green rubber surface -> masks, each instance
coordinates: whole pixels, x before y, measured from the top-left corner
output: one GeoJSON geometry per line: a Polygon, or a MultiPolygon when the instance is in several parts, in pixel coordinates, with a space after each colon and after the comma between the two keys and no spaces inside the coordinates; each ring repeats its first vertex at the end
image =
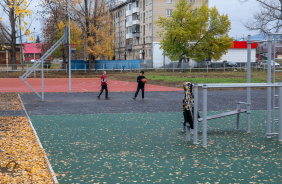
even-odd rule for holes
{"type": "MultiPolygon", "coordinates": [[[[271,139],[265,138],[266,128],[266,111],[252,111],[252,133],[246,134],[246,115],[242,113],[240,130],[236,130],[236,115],[208,121],[208,148],[202,148],[202,134],[199,134],[199,145],[193,145],[193,136],[190,142],[185,141],[185,135],[182,131],[182,113],[149,113],[74,115],[31,116],[32,122],[47,153],[54,170],[58,175],[59,183],[181,183],[282,183],[281,145],[276,135],[271,139]]],[[[202,130],[202,123],[199,123],[199,130],[202,130]]],[[[219,112],[209,112],[210,115],[219,112]]]]}

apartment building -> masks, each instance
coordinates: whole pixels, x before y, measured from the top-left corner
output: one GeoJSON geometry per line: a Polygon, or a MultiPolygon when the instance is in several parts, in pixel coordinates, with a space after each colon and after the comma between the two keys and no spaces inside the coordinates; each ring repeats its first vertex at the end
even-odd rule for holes
{"type": "MultiPolygon", "coordinates": [[[[120,1],[114,8],[110,9],[112,16],[114,34],[115,48],[114,54],[116,60],[131,60],[140,59],[144,60],[148,63],[150,63],[151,67],[160,67],[165,64],[171,61],[162,54],[159,43],[161,39],[158,35],[158,33],[160,30],[154,22],[158,19],[159,16],[165,17],[169,17],[171,13],[175,8],[175,5],[178,0],[126,0],[124,1],[120,1]]],[[[208,0],[187,0],[192,3],[194,7],[200,7],[204,2],[208,5],[208,0]]]]}

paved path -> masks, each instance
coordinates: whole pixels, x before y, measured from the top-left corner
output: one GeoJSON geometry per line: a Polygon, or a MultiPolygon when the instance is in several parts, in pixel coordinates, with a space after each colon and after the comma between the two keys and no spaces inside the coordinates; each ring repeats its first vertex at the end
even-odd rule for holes
{"type": "MultiPolygon", "coordinates": [[[[96,99],[97,93],[49,93],[45,96],[45,102],[41,102],[39,98],[34,94],[21,94],[21,97],[29,115],[50,115],[83,114],[119,113],[135,113],[158,112],[181,112],[182,108],[181,105],[184,93],[179,91],[174,92],[145,92],[145,99],[141,101],[141,94],[139,94],[136,100],[131,99],[135,92],[109,93],[110,100],[104,100],[104,95],[103,93],[100,100],[96,99]]],[[[246,102],[246,91],[208,91],[208,111],[215,111],[236,110],[236,101],[242,101],[246,102]]],[[[252,90],[252,110],[266,110],[266,90],[252,90]]],[[[199,94],[199,108],[202,109],[202,91],[199,94]]]]}
{"type": "MultiPolygon", "coordinates": [[[[96,92],[100,91],[101,86],[100,79],[94,78],[96,79],[84,78],[72,78],[72,92],[96,92]]],[[[0,78],[0,92],[33,92],[21,79],[17,78],[0,78]]],[[[69,78],[45,78],[44,81],[44,92],[69,92],[69,78]]],[[[137,83],[120,81],[116,80],[108,80],[108,87],[110,92],[116,92],[127,91],[131,92],[135,91],[137,87],[137,83]]],[[[146,84],[145,88],[147,92],[148,91],[182,91],[182,89],[169,87],[161,86],[146,84]]],[[[38,92],[41,92],[42,87],[41,86],[41,78],[29,78],[25,80],[38,92]]]]}

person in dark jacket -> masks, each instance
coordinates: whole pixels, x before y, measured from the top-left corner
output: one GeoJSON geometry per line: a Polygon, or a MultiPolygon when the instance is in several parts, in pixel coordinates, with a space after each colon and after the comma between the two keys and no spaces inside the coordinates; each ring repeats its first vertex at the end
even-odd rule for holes
{"type": "Polygon", "coordinates": [[[99,100],[100,98],[100,97],[103,92],[104,89],[106,93],[105,95],[105,99],[108,100],[109,100],[108,95],[107,81],[106,76],[106,71],[103,71],[103,75],[101,77],[101,90],[98,96],[97,97],[99,100]]]}
{"type": "Polygon", "coordinates": [[[193,117],[194,109],[193,111],[194,100],[192,92],[192,83],[188,82],[186,82],[183,84],[184,90],[184,96],[182,105],[184,118],[184,125],[185,127],[187,123],[192,130],[194,127],[194,121],[193,117]]]}
{"type": "Polygon", "coordinates": [[[137,76],[138,87],[137,85],[137,90],[134,97],[132,98],[135,100],[138,94],[140,89],[142,90],[142,99],[144,99],[144,89],[145,83],[142,82],[142,79],[145,79],[144,72],[145,71],[140,71],[138,78],[137,76]]]}

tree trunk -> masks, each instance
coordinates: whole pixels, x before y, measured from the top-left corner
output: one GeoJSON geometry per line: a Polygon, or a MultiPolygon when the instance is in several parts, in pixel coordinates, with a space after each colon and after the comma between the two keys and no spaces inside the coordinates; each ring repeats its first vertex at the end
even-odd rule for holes
{"type": "Polygon", "coordinates": [[[178,64],[177,68],[181,68],[182,62],[182,58],[181,58],[178,63],[178,64]]]}
{"type": "Polygon", "coordinates": [[[9,15],[11,30],[11,44],[10,42],[11,50],[11,58],[12,70],[16,70],[17,69],[16,56],[16,30],[15,28],[16,24],[16,20],[14,12],[14,8],[13,7],[10,11],[9,15]]]}
{"type": "Polygon", "coordinates": [[[66,57],[67,59],[65,49],[67,47],[62,47],[62,51],[63,63],[63,69],[67,69],[67,64],[66,57]]]}

